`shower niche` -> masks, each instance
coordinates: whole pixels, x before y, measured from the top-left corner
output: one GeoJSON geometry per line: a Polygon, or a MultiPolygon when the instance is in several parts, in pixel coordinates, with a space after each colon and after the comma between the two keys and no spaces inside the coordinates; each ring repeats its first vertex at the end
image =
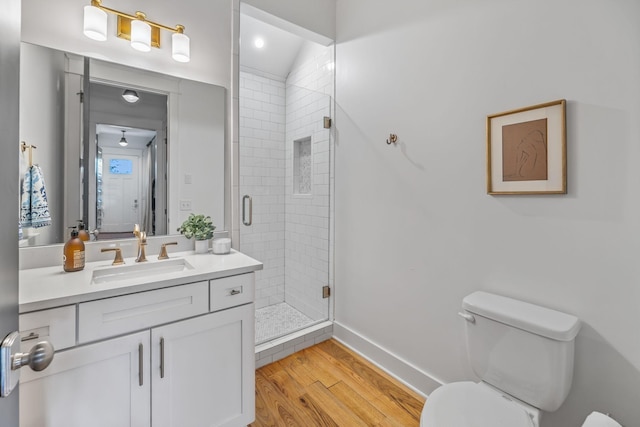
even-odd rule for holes
{"type": "Polygon", "coordinates": [[[293,189],[295,195],[311,195],[312,158],[311,141],[311,137],[308,136],[303,138],[294,140],[293,159],[293,189]]]}

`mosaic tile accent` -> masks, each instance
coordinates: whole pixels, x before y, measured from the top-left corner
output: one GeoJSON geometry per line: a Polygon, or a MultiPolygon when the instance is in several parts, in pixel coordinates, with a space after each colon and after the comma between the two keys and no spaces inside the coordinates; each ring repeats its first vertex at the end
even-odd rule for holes
{"type": "Polygon", "coordinates": [[[314,323],[314,321],[286,303],[280,303],[255,310],[256,312],[256,326],[255,330],[256,340],[256,344],[258,344],[274,339],[306,327],[314,323]]]}
{"type": "Polygon", "coordinates": [[[294,140],[294,194],[311,194],[311,178],[312,164],[311,141],[310,137],[294,140]]]}

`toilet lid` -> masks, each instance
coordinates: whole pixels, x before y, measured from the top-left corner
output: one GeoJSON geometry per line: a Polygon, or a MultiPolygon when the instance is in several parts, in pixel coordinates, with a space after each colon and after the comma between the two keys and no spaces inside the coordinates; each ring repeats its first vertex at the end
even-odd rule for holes
{"type": "Polygon", "coordinates": [[[488,387],[471,382],[456,382],[439,387],[428,397],[421,416],[421,427],[530,427],[534,425],[529,415],[522,406],[488,389],[488,387]]]}

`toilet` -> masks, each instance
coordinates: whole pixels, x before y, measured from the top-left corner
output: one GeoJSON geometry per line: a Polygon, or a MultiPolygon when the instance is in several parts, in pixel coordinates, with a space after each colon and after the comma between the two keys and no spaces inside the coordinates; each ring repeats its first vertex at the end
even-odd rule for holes
{"type": "Polygon", "coordinates": [[[581,325],[578,317],[499,295],[478,291],[465,297],[462,304],[463,310],[458,314],[464,319],[467,354],[472,369],[481,381],[477,383],[469,381],[455,382],[441,386],[431,393],[426,402],[421,415],[420,427],[539,427],[541,411],[553,412],[561,406],[570,390],[573,374],[574,352],[574,342],[581,325]]]}

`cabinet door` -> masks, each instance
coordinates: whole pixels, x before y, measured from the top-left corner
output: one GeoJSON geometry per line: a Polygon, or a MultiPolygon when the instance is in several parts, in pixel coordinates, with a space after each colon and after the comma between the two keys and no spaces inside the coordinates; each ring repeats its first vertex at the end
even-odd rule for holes
{"type": "Polygon", "coordinates": [[[21,371],[20,390],[20,427],[130,427],[150,426],[150,336],[148,331],[56,353],[51,365],[45,370],[38,372],[27,370],[21,371]]]}
{"type": "Polygon", "coordinates": [[[254,304],[246,305],[226,310],[152,329],[152,422],[154,427],[210,427],[229,426],[236,427],[248,424],[254,420],[255,404],[254,304]]]}

